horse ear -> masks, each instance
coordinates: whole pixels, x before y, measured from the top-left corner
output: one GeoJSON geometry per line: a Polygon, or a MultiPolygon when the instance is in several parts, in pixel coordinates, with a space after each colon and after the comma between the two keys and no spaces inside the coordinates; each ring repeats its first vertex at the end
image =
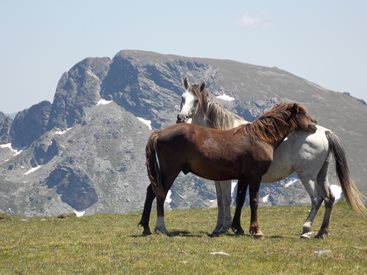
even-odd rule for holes
{"type": "Polygon", "coordinates": [[[297,113],[299,112],[299,105],[296,103],[294,103],[293,106],[293,111],[297,113]]]}
{"type": "Polygon", "coordinates": [[[202,92],[205,88],[205,82],[202,82],[201,86],[200,84],[200,92],[202,92]]]}
{"type": "Polygon", "coordinates": [[[189,84],[189,83],[186,77],[184,79],[184,85],[185,89],[188,89],[190,85],[189,84]]]}

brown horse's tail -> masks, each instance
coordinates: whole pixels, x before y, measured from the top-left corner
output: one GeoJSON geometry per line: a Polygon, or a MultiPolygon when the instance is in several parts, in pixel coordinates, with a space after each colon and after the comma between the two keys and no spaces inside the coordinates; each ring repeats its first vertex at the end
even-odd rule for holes
{"type": "Polygon", "coordinates": [[[330,149],[333,154],[335,160],[336,166],[336,172],[344,194],[346,198],[347,202],[348,202],[352,209],[366,216],[367,216],[366,208],[363,202],[363,194],[361,194],[352,180],[351,177],[346,158],[344,150],[339,141],[338,137],[333,133],[329,131],[326,131],[325,134],[328,140],[330,149]]]}
{"type": "Polygon", "coordinates": [[[158,157],[156,151],[156,147],[157,139],[159,135],[159,131],[154,131],[150,136],[147,143],[146,148],[146,164],[148,176],[150,180],[152,187],[153,190],[157,198],[158,199],[162,199],[164,200],[166,195],[165,194],[164,188],[161,182],[161,178],[158,157]]]}

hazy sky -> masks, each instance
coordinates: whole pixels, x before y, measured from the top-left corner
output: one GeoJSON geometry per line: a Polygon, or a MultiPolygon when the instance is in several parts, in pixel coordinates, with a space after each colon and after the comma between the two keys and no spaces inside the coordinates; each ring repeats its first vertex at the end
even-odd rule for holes
{"type": "Polygon", "coordinates": [[[17,112],[43,100],[52,101],[58,81],[63,73],[86,57],[112,57],[121,49],[137,49],[188,56],[228,59],[265,66],[276,66],[332,90],[348,92],[367,101],[367,1],[342,1],[336,0],[304,1],[300,0],[254,1],[201,1],[197,0],[175,1],[126,1],[64,0],[60,1],[44,0],[0,0],[0,111],[7,113],[17,112]]]}

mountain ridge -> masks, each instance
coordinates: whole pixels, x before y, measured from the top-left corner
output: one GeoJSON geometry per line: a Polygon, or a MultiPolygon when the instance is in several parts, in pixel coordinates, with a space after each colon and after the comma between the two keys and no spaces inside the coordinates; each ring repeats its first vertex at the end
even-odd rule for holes
{"type": "MultiPolygon", "coordinates": [[[[363,146],[367,130],[364,126],[367,112],[365,103],[346,94],[331,91],[307,80],[275,67],[260,66],[228,60],[184,57],[134,50],[121,50],[113,58],[103,57],[86,58],[76,64],[60,77],[52,103],[36,104],[18,114],[13,121],[0,118],[0,172],[0,210],[15,214],[38,215],[54,215],[73,210],[85,210],[89,213],[104,212],[127,212],[141,209],[144,202],[145,189],[148,184],[145,168],[144,147],[149,134],[149,128],[137,118],[150,121],[153,128],[161,128],[175,122],[183,90],[183,80],[186,76],[192,84],[205,81],[208,90],[220,104],[249,120],[253,120],[272,104],[280,100],[303,102],[320,124],[331,129],[339,136],[346,151],[352,174],[361,190],[367,195],[367,189],[363,182],[367,172],[363,165],[366,161],[366,150],[363,146]],[[215,98],[223,94],[233,97],[234,101],[228,102],[215,98]],[[41,125],[34,136],[25,134],[36,129],[35,124],[41,125]],[[17,128],[10,132],[12,125],[24,125],[17,128]],[[24,123],[37,118],[36,123],[24,123]]],[[[169,206],[181,208],[211,206],[215,197],[214,185],[202,179],[190,175],[179,177],[172,187],[169,206]]],[[[288,199],[285,195],[284,182],[262,186],[261,196],[270,195],[267,204],[308,203],[308,195],[297,183],[287,188],[288,199]]],[[[330,180],[336,184],[335,170],[332,164],[329,172],[330,180]]]]}

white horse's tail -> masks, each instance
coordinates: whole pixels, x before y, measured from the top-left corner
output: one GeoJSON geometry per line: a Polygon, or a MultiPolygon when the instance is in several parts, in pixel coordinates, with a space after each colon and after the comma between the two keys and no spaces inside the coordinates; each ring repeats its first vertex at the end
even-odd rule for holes
{"type": "Polygon", "coordinates": [[[336,166],[336,172],[344,194],[346,198],[347,202],[348,202],[352,209],[366,216],[367,216],[367,211],[363,201],[364,196],[360,192],[352,180],[348,166],[344,150],[340,143],[338,138],[335,134],[330,131],[326,131],[325,134],[328,140],[330,149],[333,154],[335,160],[336,166]]]}

